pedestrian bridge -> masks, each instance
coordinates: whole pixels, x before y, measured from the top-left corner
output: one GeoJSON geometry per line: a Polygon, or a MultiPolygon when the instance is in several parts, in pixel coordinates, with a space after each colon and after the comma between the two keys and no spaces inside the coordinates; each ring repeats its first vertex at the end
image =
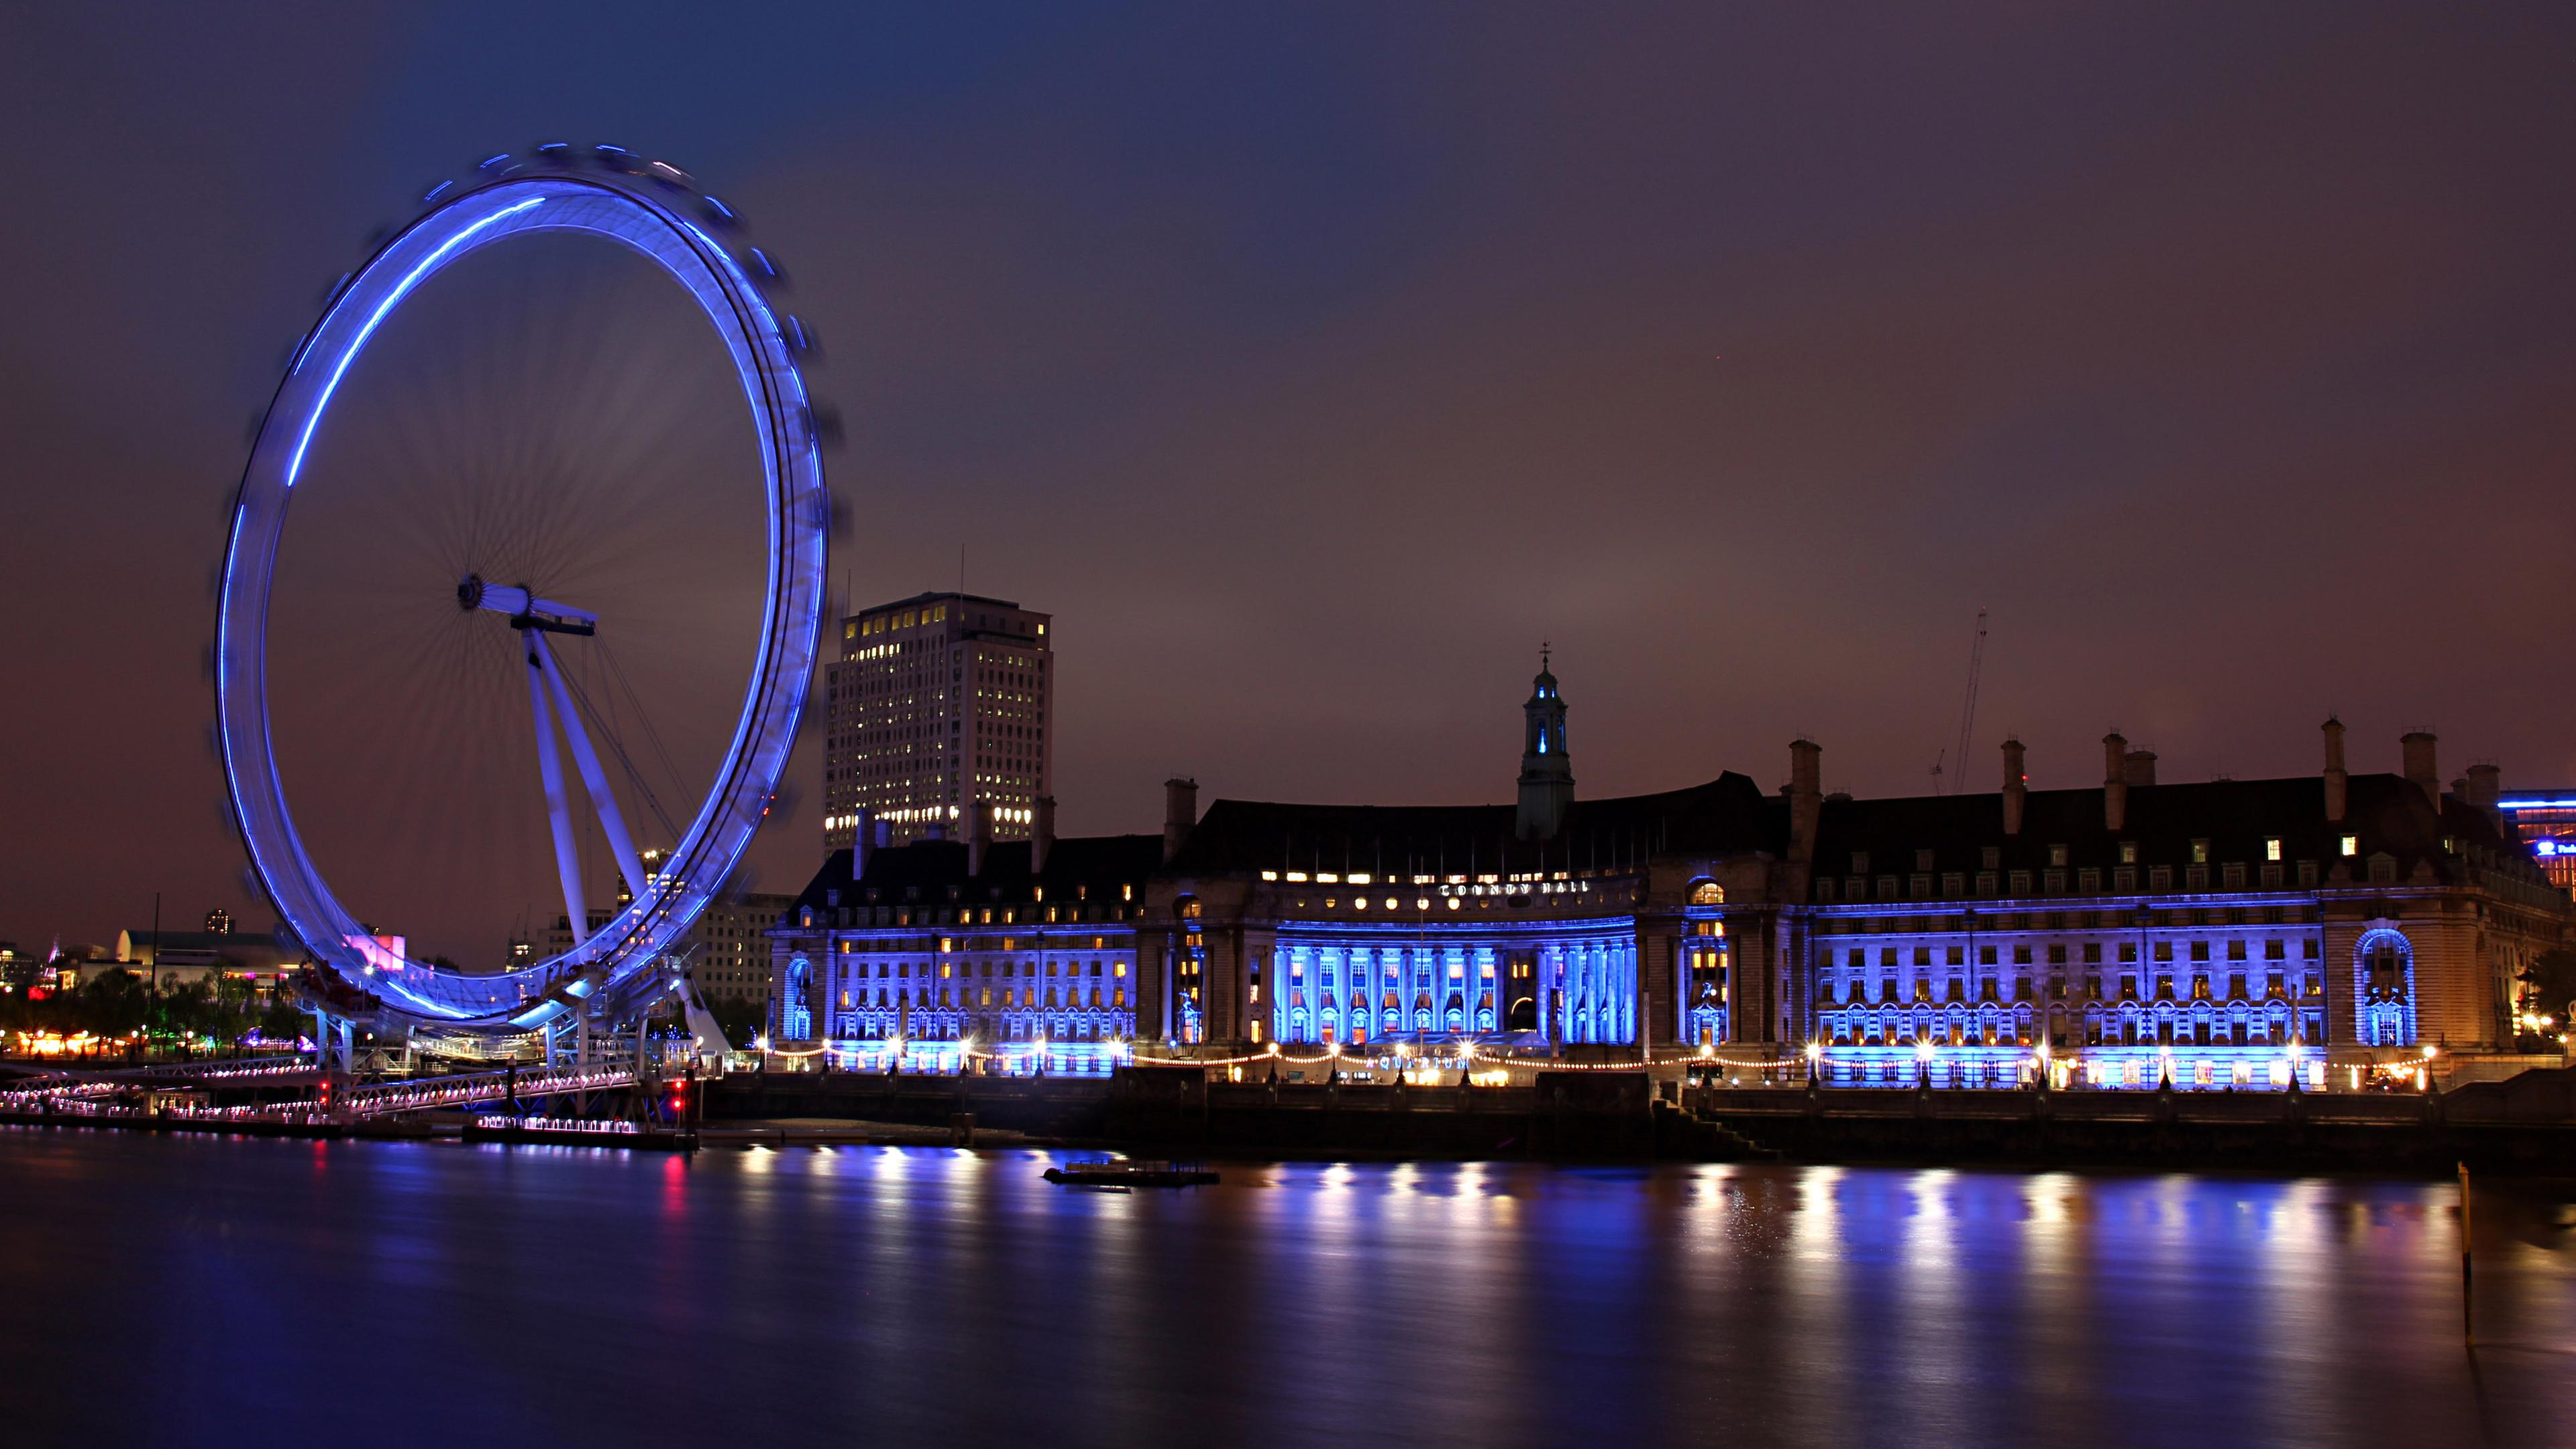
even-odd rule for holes
{"type": "MultiPolygon", "coordinates": [[[[306,1099],[219,1107],[186,1102],[137,1103],[128,1099],[140,1094],[242,1083],[213,1080],[226,1074],[212,1071],[120,1080],[59,1078],[0,1093],[0,1112],[114,1119],[172,1119],[184,1121],[312,1124],[319,1120],[346,1121],[395,1116],[406,1113],[628,1088],[637,1082],[631,1065],[590,1064],[479,1072],[333,1088],[318,1071],[304,1070],[316,1095],[306,1099]]],[[[290,1072],[272,1072],[260,1085],[307,1085],[290,1072]]]]}

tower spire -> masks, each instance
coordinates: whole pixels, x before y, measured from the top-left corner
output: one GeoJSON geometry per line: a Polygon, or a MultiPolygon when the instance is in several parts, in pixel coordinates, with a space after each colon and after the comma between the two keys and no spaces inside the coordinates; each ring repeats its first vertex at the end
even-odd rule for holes
{"type": "Polygon", "coordinates": [[[1573,800],[1573,782],[1566,740],[1566,708],[1551,670],[1552,648],[1548,642],[1542,641],[1542,668],[1533,681],[1533,694],[1525,704],[1525,746],[1519,778],[1515,833],[1522,840],[1544,841],[1557,835],[1566,823],[1573,800]]]}

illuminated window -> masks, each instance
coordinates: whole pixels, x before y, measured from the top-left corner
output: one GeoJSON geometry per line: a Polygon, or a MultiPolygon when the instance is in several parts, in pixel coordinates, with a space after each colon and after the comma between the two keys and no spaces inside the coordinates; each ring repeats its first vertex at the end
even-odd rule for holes
{"type": "Polygon", "coordinates": [[[2346,835],[2341,838],[2340,847],[2340,854],[2346,857],[2354,857],[2358,855],[2359,840],[2357,835],[2346,835]]]}
{"type": "Polygon", "coordinates": [[[2282,860],[2282,840],[2278,837],[2267,837],[2265,843],[2265,860],[2275,862],[2282,860]]]}

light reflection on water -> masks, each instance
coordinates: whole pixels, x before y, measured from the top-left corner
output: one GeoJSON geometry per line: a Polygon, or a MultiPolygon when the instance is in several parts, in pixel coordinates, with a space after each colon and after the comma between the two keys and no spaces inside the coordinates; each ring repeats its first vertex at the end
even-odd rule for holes
{"type": "Polygon", "coordinates": [[[1068,1191],[1042,1182],[1043,1153],[851,1148],[712,1151],[693,1159],[592,1150],[383,1143],[314,1144],[0,1131],[10,1227],[0,1238],[0,1364],[8,1365],[10,1442],[209,1444],[271,1438],[291,1421],[354,1443],[841,1442],[1662,1444],[1667,1443],[2576,1443],[2576,1255],[2563,1194],[2499,1183],[2480,1191],[2480,1354],[2460,1347],[2456,1187],[2437,1182],[1757,1167],[1555,1168],[1493,1163],[1232,1165],[1222,1187],[1182,1193],[1068,1191]]]}

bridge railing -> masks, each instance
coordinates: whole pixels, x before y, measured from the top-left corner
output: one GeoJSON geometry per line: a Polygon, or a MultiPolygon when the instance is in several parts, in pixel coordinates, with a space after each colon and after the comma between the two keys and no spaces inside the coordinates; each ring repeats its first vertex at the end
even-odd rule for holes
{"type": "Polygon", "coordinates": [[[631,1069],[596,1065],[510,1072],[483,1072],[352,1088],[345,1096],[346,1109],[354,1115],[367,1116],[459,1106],[516,1097],[524,1099],[572,1092],[609,1090],[633,1086],[635,1079],[631,1069]]]}

